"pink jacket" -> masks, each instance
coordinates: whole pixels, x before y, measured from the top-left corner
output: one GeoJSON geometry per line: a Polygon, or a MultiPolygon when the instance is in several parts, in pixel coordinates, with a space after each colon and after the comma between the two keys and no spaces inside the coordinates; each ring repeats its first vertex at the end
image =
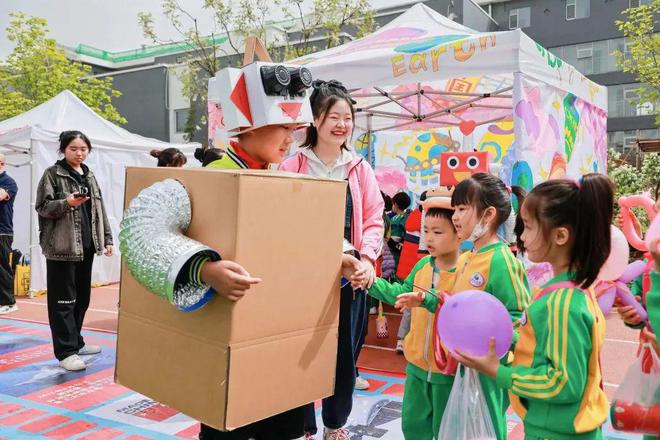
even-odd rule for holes
{"type": "MultiPolygon", "coordinates": [[[[384,231],[383,216],[384,203],[373,171],[367,162],[361,157],[356,157],[349,165],[348,178],[353,204],[353,214],[352,243],[359,252],[375,262],[380,255],[382,248],[384,231]]],[[[279,167],[280,171],[308,174],[308,159],[300,152],[285,160],[279,167]]]]}

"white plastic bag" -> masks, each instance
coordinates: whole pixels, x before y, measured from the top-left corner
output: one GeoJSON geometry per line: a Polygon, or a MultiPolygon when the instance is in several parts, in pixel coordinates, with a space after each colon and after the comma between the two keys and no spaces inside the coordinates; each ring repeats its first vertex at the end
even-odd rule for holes
{"type": "Polygon", "coordinates": [[[611,409],[612,424],[614,428],[621,431],[647,434],[660,435],[660,360],[650,344],[644,344],[638,357],[633,364],[629,367],[623,380],[615,394],[611,409]]]}
{"type": "Polygon", "coordinates": [[[495,432],[483,391],[479,379],[479,372],[459,365],[441,423],[438,435],[438,440],[496,440],[495,432]]]}

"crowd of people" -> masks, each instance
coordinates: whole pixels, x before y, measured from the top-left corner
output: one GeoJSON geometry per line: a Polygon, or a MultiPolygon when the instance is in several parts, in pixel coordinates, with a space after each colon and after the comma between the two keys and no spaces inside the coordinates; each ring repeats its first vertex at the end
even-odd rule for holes
{"type": "MultiPolygon", "coordinates": [[[[506,410],[511,405],[523,421],[527,439],[599,439],[610,408],[603,390],[600,360],[604,339],[605,320],[591,287],[611,252],[610,228],[614,206],[614,185],[606,175],[591,173],[578,180],[562,179],[541,183],[527,194],[490,174],[477,173],[437,197],[419,194],[420,205],[412,208],[410,194],[400,191],[391,198],[380,191],[372,168],[350,146],[356,112],[349,92],[337,81],[314,81],[310,101],[314,120],[298,153],[286,158],[298,125],[266,125],[238,135],[224,153],[205,149],[195,154],[205,167],[225,169],[266,169],[278,164],[280,170],[346,181],[342,266],[335,392],[321,403],[323,428],[317,427],[313,402],[227,433],[202,424],[200,439],[301,439],[346,440],[350,438],[345,426],[352,409],[354,388],[360,387],[356,365],[366,333],[369,311],[376,308],[375,300],[393,305],[404,312],[396,348],[406,355],[407,364],[401,428],[407,440],[436,439],[459,365],[477,370],[496,438],[507,439],[506,410]],[[514,340],[508,356],[497,358],[493,340],[487,356],[443,350],[440,361],[435,354],[432,325],[443,296],[476,289],[492,295],[506,307],[514,328],[514,340]],[[530,286],[519,253],[534,263],[549,262],[555,277],[543,286],[530,286]],[[517,239],[512,244],[501,236],[501,227],[515,215],[517,239]],[[469,244],[462,253],[459,244],[469,244]],[[514,196],[519,210],[513,210],[514,196]]],[[[40,244],[47,263],[48,313],[55,355],[61,367],[74,372],[86,368],[83,356],[98,353],[102,348],[85,343],[81,330],[90,299],[91,273],[94,256],[113,255],[113,240],[101,191],[92,170],[84,163],[93,149],[90,140],[80,131],[65,131],[59,136],[61,159],[45,171],[38,185],[35,208],[39,216],[40,244]]],[[[0,314],[16,311],[11,274],[12,206],[17,190],[15,182],[0,168],[0,314]]],[[[200,269],[196,276],[229,301],[239,301],[258,280],[237,262],[204,260],[189,262],[200,269]]],[[[632,308],[619,307],[621,318],[655,344],[654,326],[660,328],[660,256],[654,243],[650,251],[656,265],[645,293],[640,282],[636,293],[644,296],[650,324],[643,324],[632,308]]],[[[158,166],[179,167],[187,163],[184,153],[172,148],[152,151],[158,166]]]]}

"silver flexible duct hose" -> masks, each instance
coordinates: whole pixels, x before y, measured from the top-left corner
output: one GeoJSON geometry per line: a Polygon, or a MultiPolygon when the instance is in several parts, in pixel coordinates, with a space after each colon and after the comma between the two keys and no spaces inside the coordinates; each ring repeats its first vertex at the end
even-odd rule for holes
{"type": "Polygon", "coordinates": [[[139,283],[153,293],[167,300],[182,310],[191,311],[204,305],[213,295],[213,291],[208,285],[194,283],[187,274],[179,275],[186,264],[193,256],[204,255],[213,260],[220,260],[219,254],[210,248],[184,235],[191,221],[191,202],[185,187],[178,180],[166,179],[143,189],[130,203],[121,222],[119,235],[120,249],[128,270],[139,283]]]}

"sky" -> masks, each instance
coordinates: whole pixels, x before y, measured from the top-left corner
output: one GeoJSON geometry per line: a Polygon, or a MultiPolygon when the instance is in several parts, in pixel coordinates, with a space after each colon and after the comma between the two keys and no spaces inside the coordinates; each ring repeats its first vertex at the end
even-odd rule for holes
{"type": "MultiPolygon", "coordinates": [[[[144,44],[153,44],[143,36],[137,18],[139,12],[152,12],[155,19],[156,33],[163,39],[180,39],[161,13],[161,0],[0,0],[0,60],[4,60],[13,48],[12,43],[7,40],[5,30],[9,24],[11,12],[21,11],[27,14],[38,16],[47,19],[52,36],[62,45],[73,47],[84,44],[113,52],[138,48],[144,44]]],[[[179,0],[181,5],[185,7],[193,16],[197,17],[200,28],[209,35],[213,31],[212,18],[202,8],[203,0],[179,0]]],[[[406,3],[411,0],[372,0],[372,6],[376,8],[406,3]]]]}

